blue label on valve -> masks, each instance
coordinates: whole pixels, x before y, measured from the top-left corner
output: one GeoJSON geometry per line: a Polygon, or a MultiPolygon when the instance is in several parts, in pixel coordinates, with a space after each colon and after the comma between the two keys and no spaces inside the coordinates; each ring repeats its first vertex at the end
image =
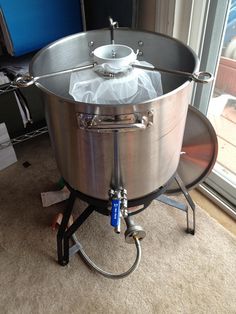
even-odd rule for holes
{"type": "Polygon", "coordinates": [[[117,227],[120,223],[120,200],[118,199],[113,199],[112,201],[111,218],[111,224],[113,227],[117,227]]]}

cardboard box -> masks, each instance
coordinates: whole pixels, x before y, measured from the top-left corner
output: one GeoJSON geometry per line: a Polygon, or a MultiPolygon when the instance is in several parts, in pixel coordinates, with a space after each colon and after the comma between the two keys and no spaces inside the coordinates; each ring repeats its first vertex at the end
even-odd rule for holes
{"type": "Polygon", "coordinates": [[[0,126],[0,170],[2,170],[16,162],[17,160],[15,152],[10,140],[10,139],[5,123],[1,123],[0,126]]]}

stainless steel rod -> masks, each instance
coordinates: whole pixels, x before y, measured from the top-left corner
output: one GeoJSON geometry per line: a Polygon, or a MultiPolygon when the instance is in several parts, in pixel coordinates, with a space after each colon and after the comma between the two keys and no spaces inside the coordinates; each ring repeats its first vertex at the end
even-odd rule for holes
{"type": "Polygon", "coordinates": [[[212,81],[214,77],[213,76],[211,73],[203,71],[198,72],[194,73],[187,72],[183,71],[168,69],[159,67],[155,67],[147,66],[136,64],[132,64],[132,67],[148,71],[155,71],[167,73],[182,76],[187,77],[192,80],[196,82],[203,83],[208,83],[212,81]]]}
{"type": "Polygon", "coordinates": [[[133,67],[145,70],[152,71],[166,72],[167,73],[180,75],[184,76],[188,76],[191,77],[192,75],[192,73],[183,71],[161,68],[162,67],[155,67],[147,66],[136,64],[132,64],[133,67]]]}
{"type": "Polygon", "coordinates": [[[90,64],[82,66],[69,69],[59,71],[51,73],[38,76],[34,77],[33,76],[34,81],[36,81],[40,79],[56,76],[69,73],[80,71],[92,68],[95,66],[95,63],[91,64],[90,64]]]}
{"type": "MultiPolygon", "coordinates": [[[[8,90],[10,88],[20,88],[27,87],[33,84],[39,80],[56,76],[69,73],[80,71],[93,68],[96,64],[95,62],[93,63],[82,66],[77,67],[63,70],[51,73],[40,75],[35,77],[33,76],[28,75],[24,75],[17,77],[14,81],[7,84],[5,84],[9,86],[4,86],[3,91],[3,92],[8,90]]],[[[192,73],[183,71],[168,69],[163,68],[159,67],[154,67],[146,66],[138,64],[132,64],[131,63],[132,67],[148,71],[155,71],[168,73],[177,75],[187,77],[195,82],[202,83],[208,83],[212,81],[214,77],[211,73],[202,71],[203,72],[196,72],[192,73]]],[[[115,77],[117,76],[113,73],[109,73],[110,78],[111,77],[115,77]]]]}
{"type": "Polygon", "coordinates": [[[93,64],[88,64],[86,65],[68,69],[63,70],[46,74],[41,75],[37,76],[32,76],[28,75],[28,74],[17,77],[14,81],[9,83],[11,86],[12,87],[20,88],[27,87],[34,84],[36,82],[41,79],[52,77],[64,74],[80,71],[92,68],[94,67],[96,63],[91,63],[93,64]]]}

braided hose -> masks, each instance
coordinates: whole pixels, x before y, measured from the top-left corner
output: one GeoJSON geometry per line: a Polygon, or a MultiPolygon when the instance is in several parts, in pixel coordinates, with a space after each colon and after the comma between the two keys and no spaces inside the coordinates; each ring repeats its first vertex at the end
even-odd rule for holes
{"type": "Polygon", "coordinates": [[[74,235],[73,233],[72,238],[76,245],[78,245],[79,249],[79,253],[80,255],[88,266],[89,266],[94,270],[105,277],[113,279],[121,279],[126,277],[136,270],[138,268],[141,258],[141,247],[140,242],[138,238],[134,236],[134,240],[137,251],[136,259],[135,260],[133,264],[128,270],[123,273],[117,274],[111,273],[103,270],[94,263],[88,256],[83,249],[75,234],[74,235]]]}

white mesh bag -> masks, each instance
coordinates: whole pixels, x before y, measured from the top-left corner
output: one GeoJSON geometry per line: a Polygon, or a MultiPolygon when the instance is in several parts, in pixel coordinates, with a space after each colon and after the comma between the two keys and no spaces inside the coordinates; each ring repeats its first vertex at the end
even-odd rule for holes
{"type": "MultiPolygon", "coordinates": [[[[157,97],[163,94],[160,72],[156,72],[133,68],[131,64],[135,62],[137,64],[152,67],[150,63],[136,61],[136,56],[133,52],[132,49],[126,46],[116,45],[120,47],[126,47],[131,50],[132,56],[122,56],[123,50],[121,52],[121,58],[119,55],[119,50],[115,50],[115,58],[108,58],[106,53],[105,58],[99,58],[94,60],[99,63],[93,69],[89,69],[82,71],[71,73],[69,92],[76,101],[88,103],[105,104],[114,104],[137,103],[143,102],[157,97]],[[105,76],[111,73],[114,77],[105,76]]],[[[114,45],[107,45],[112,48],[112,54],[114,54],[114,45]]],[[[107,47],[106,45],[99,48],[107,47]]]]}

